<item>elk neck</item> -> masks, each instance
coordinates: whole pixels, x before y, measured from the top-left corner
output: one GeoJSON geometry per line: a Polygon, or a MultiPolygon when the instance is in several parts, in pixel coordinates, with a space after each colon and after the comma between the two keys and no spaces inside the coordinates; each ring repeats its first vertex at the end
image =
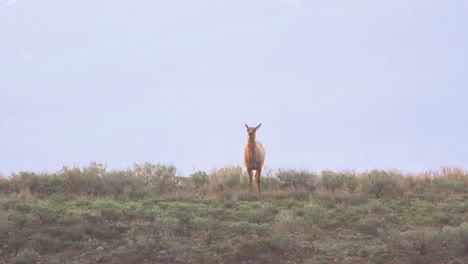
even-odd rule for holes
{"type": "Polygon", "coordinates": [[[253,136],[248,136],[248,143],[247,143],[249,151],[253,156],[255,156],[256,148],[256,142],[255,135],[253,136]]]}

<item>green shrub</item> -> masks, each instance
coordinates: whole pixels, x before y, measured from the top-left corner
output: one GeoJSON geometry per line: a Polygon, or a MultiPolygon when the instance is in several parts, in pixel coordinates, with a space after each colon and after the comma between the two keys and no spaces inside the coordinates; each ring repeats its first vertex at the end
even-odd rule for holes
{"type": "MultiPolygon", "coordinates": [[[[268,177],[262,176],[261,179],[261,185],[262,191],[266,192],[266,191],[278,189],[281,187],[281,182],[275,177],[268,177]]],[[[263,173],[262,174],[263,176],[263,173]]]]}
{"type": "Polygon", "coordinates": [[[37,204],[32,208],[32,211],[36,219],[42,224],[49,224],[53,223],[59,219],[59,215],[57,211],[49,206],[37,204]]]}
{"type": "Polygon", "coordinates": [[[359,232],[365,235],[373,236],[377,236],[378,235],[378,231],[384,227],[383,222],[384,221],[375,217],[365,217],[367,218],[360,219],[357,223],[356,227],[359,232]]]}
{"type": "Polygon", "coordinates": [[[205,172],[201,171],[199,171],[190,175],[191,180],[196,188],[200,188],[209,184],[210,180],[210,176],[205,172]]]}
{"type": "Polygon", "coordinates": [[[314,224],[320,224],[324,221],[325,215],[325,210],[318,205],[314,204],[309,204],[304,207],[305,213],[305,219],[313,223],[314,224]]]}
{"type": "Polygon", "coordinates": [[[288,170],[284,170],[280,169],[276,174],[276,176],[281,183],[283,187],[291,190],[298,191],[306,191],[313,192],[317,187],[317,175],[307,171],[288,170]]]}
{"type": "Polygon", "coordinates": [[[10,184],[16,187],[12,188],[19,192],[26,191],[32,194],[51,195],[55,193],[60,193],[64,191],[65,184],[65,180],[57,174],[37,174],[30,172],[21,172],[17,175],[13,175],[10,184]]]}
{"type": "Polygon", "coordinates": [[[345,182],[345,175],[336,173],[332,171],[326,170],[321,172],[321,180],[320,182],[322,187],[326,188],[325,189],[335,193],[335,191],[340,189],[344,186],[345,182]]]}
{"type": "Polygon", "coordinates": [[[157,218],[162,216],[163,215],[163,211],[158,208],[149,208],[151,209],[145,208],[138,208],[136,212],[131,214],[132,215],[134,215],[134,218],[143,218],[146,220],[151,221],[155,221],[157,218]]]}
{"type": "Polygon", "coordinates": [[[242,242],[237,249],[234,255],[234,262],[241,262],[264,263],[280,263],[285,253],[293,251],[296,247],[296,243],[293,237],[286,235],[282,235],[278,234],[268,238],[246,241],[242,242]]]}
{"type": "Polygon", "coordinates": [[[105,166],[104,168],[103,165],[93,163],[88,167],[83,169],[83,172],[79,167],[68,168],[67,166],[63,167],[59,174],[65,181],[67,191],[83,196],[96,195],[102,194],[101,190],[102,186],[102,181],[101,177],[105,170],[105,166]]]}
{"type": "Polygon", "coordinates": [[[12,187],[12,182],[8,179],[4,178],[0,176],[0,194],[10,194],[14,192],[13,185],[12,187]]]}
{"type": "Polygon", "coordinates": [[[120,204],[114,201],[110,200],[95,200],[94,205],[94,206],[100,211],[101,217],[109,221],[115,221],[119,219],[122,215],[122,209],[120,208],[120,204]]]}
{"type": "Polygon", "coordinates": [[[168,255],[170,256],[174,256],[176,262],[181,261],[179,262],[186,263],[192,260],[192,255],[190,251],[191,247],[182,244],[177,241],[173,240],[167,240],[164,246],[167,250],[168,255]]]}
{"type": "Polygon", "coordinates": [[[212,218],[200,217],[195,217],[193,220],[193,227],[198,231],[211,231],[215,229],[219,228],[220,222],[217,220],[212,218]]]}
{"type": "Polygon", "coordinates": [[[451,227],[447,226],[443,228],[440,234],[440,238],[442,239],[442,244],[444,243],[443,241],[450,241],[450,246],[449,250],[453,251],[456,254],[462,256],[468,256],[468,222],[466,222],[457,227],[451,227]]]}
{"type": "Polygon", "coordinates": [[[266,222],[273,221],[279,209],[275,206],[270,206],[268,207],[256,209],[249,213],[245,218],[245,220],[253,223],[262,224],[266,222]]]}
{"type": "Polygon", "coordinates": [[[19,212],[26,213],[30,212],[33,206],[30,204],[29,204],[25,201],[21,201],[17,203],[15,207],[15,210],[19,212]]]}
{"type": "Polygon", "coordinates": [[[330,219],[330,222],[337,221],[336,223],[332,223],[332,225],[330,226],[328,222],[324,223],[322,226],[330,227],[336,224],[337,226],[341,227],[341,228],[350,226],[355,224],[358,220],[362,221],[361,217],[362,217],[354,208],[341,204],[340,204],[335,207],[335,210],[334,210],[327,212],[327,218],[330,219]]]}
{"type": "Polygon", "coordinates": [[[241,185],[242,167],[238,166],[229,166],[213,170],[210,176],[210,187],[211,191],[216,192],[232,191],[234,188],[242,186],[241,185]]]}
{"type": "Polygon", "coordinates": [[[109,225],[101,224],[94,225],[89,223],[87,223],[84,228],[84,233],[92,237],[99,239],[119,239],[122,235],[121,233],[110,226],[109,225]]]}
{"type": "Polygon", "coordinates": [[[45,230],[45,232],[54,238],[59,238],[65,235],[65,229],[61,227],[50,227],[45,230]]]}
{"type": "Polygon", "coordinates": [[[281,233],[297,233],[304,229],[304,220],[301,218],[297,217],[297,216],[293,211],[289,210],[281,210],[275,219],[275,229],[281,233]]]}
{"type": "Polygon", "coordinates": [[[258,197],[257,194],[248,192],[243,192],[239,193],[236,193],[236,194],[237,199],[234,200],[248,202],[258,201],[258,197]]]}
{"type": "Polygon", "coordinates": [[[273,236],[268,239],[265,240],[266,244],[270,250],[278,252],[286,252],[295,248],[296,246],[296,242],[292,237],[288,235],[274,234],[273,236]]]}
{"type": "Polygon", "coordinates": [[[388,173],[389,172],[383,171],[374,170],[369,174],[363,178],[362,183],[362,192],[366,194],[370,194],[375,195],[376,198],[387,197],[391,198],[399,196],[403,194],[403,190],[400,179],[403,177],[392,172],[388,173]]]}
{"type": "Polygon", "coordinates": [[[388,263],[388,262],[391,257],[390,251],[386,248],[382,247],[381,248],[377,248],[373,250],[369,259],[369,262],[367,263],[383,264],[388,263]]]}
{"type": "Polygon", "coordinates": [[[155,248],[158,246],[158,241],[155,239],[151,237],[147,236],[138,236],[137,238],[136,236],[135,242],[136,246],[141,249],[148,250],[155,248]]]}
{"type": "Polygon", "coordinates": [[[38,251],[38,252],[42,254],[54,252],[56,251],[57,246],[54,240],[47,236],[42,235],[39,237],[34,238],[34,241],[35,247],[38,251]]]}
{"type": "MultiPolygon", "coordinates": [[[[149,261],[156,263],[160,263],[155,261],[156,259],[156,254],[152,251],[158,249],[158,247],[151,248],[147,248],[138,244],[139,245],[133,244],[129,246],[122,246],[113,252],[116,258],[121,263],[143,263],[149,261]]],[[[139,239],[136,241],[140,241],[139,239]]]]}
{"type": "Polygon", "coordinates": [[[435,177],[432,181],[433,187],[440,192],[459,193],[468,193],[468,176],[467,179],[463,179],[463,176],[460,176],[461,179],[457,178],[441,177],[435,177]]]}
{"type": "Polygon", "coordinates": [[[6,240],[9,238],[14,236],[15,234],[16,226],[16,222],[15,222],[11,219],[5,215],[0,215],[0,240],[4,239],[6,240]]]}
{"type": "Polygon", "coordinates": [[[353,205],[353,206],[362,204],[365,202],[366,198],[364,195],[357,193],[339,192],[334,194],[334,198],[336,203],[338,204],[353,205]]]}
{"type": "Polygon", "coordinates": [[[124,233],[131,229],[130,225],[126,223],[120,222],[116,222],[111,225],[113,229],[119,232],[120,233],[124,233]]]}
{"type": "Polygon", "coordinates": [[[293,198],[284,198],[286,199],[276,200],[272,203],[276,206],[281,207],[285,207],[289,209],[294,208],[292,207],[300,206],[301,202],[293,198]]]}
{"type": "Polygon", "coordinates": [[[409,250],[409,255],[415,257],[428,261],[428,260],[439,259],[449,256],[452,257],[464,257],[468,256],[468,224],[466,222],[456,227],[445,227],[440,230],[432,229],[420,230],[422,231],[401,232],[393,231],[382,234],[387,240],[387,242],[394,251],[409,250]]]}
{"type": "Polygon", "coordinates": [[[176,232],[181,223],[181,221],[177,218],[172,217],[168,216],[164,216],[159,218],[155,221],[157,225],[155,227],[159,233],[161,237],[173,237],[175,232],[176,232]]]}
{"type": "Polygon", "coordinates": [[[36,217],[34,217],[34,215],[22,213],[23,212],[13,212],[8,215],[8,219],[14,223],[16,227],[26,227],[32,224],[36,217]]]}
{"type": "Polygon", "coordinates": [[[384,218],[386,223],[392,224],[396,226],[403,224],[401,217],[394,213],[386,214],[384,218]]]}
{"type": "Polygon", "coordinates": [[[317,194],[313,196],[313,198],[314,202],[325,208],[331,209],[336,207],[337,203],[334,196],[333,195],[325,194],[317,194]]]}
{"type": "Polygon", "coordinates": [[[360,181],[358,177],[355,175],[346,175],[345,178],[345,185],[347,189],[350,193],[353,193],[358,190],[359,184],[360,186],[360,181]]]}
{"type": "Polygon", "coordinates": [[[431,188],[432,183],[432,179],[428,177],[422,178],[417,178],[412,175],[403,178],[403,182],[404,188],[408,191],[408,195],[418,195],[430,190],[431,188]]]}
{"type": "Polygon", "coordinates": [[[130,170],[125,170],[121,171],[112,171],[103,175],[102,174],[103,192],[104,195],[111,195],[115,197],[118,197],[122,195],[128,195],[132,189],[132,182],[134,181],[133,172],[130,170]]]}
{"type": "Polygon", "coordinates": [[[177,170],[174,165],[164,165],[159,163],[157,164],[145,163],[143,164],[135,164],[133,171],[136,176],[143,179],[147,184],[147,190],[151,193],[157,196],[170,193],[174,191],[177,183],[177,179],[176,174],[177,170]]]}
{"type": "Polygon", "coordinates": [[[12,263],[15,264],[27,264],[36,263],[38,259],[38,254],[32,250],[26,249],[22,251],[17,255],[17,256],[12,259],[12,263]]]}
{"type": "Polygon", "coordinates": [[[74,194],[69,194],[55,193],[49,196],[49,198],[50,202],[53,203],[58,204],[62,204],[67,202],[71,202],[75,201],[76,198],[77,200],[77,196],[74,194]]]}
{"type": "Polygon", "coordinates": [[[442,167],[442,175],[434,178],[435,182],[433,181],[434,185],[441,187],[441,189],[445,188],[445,191],[457,193],[468,193],[468,172],[461,168],[452,168],[442,167]]]}
{"type": "Polygon", "coordinates": [[[229,228],[230,228],[245,234],[256,233],[269,230],[271,225],[267,224],[259,224],[242,221],[233,223],[229,224],[229,228]]]}
{"type": "Polygon", "coordinates": [[[62,193],[65,186],[65,182],[63,178],[59,177],[56,173],[51,175],[44,175],[39,177],[38,179],[37,186],[35,192],[45,195],[50,196],[50,195],[62,193]]]}
{"type": "Polygon", "coordinates": [[[16,254],[21,250],[23,250],[28,241],[27,238],[19,236],[16,236],[8,240],[8,246],[5,248],[9,248],[8,249],[16,254]]]}
{"type": "Polygon", "coordinates": [[[19,174],[13,174],[11,177],[11,184],[13,188],[16,193],[24,192],[29,193],[31,192],[30,188],[31,184],[34,184],[35,179],[36,181],[37,175],[34,173],[21,171],[23,172],[19,172],[19,174]]]}
{"type": "Polygon", "coordinates": [[[282,204],[281,200],[288,199],[293,200],[297,200],[294,202],[299,203],[302,201],[306,201],[310,200],[312,194],[308,191],[302,190],[295,191],[291,190],[289,190],[286,192],[272,193],[268,194],[268,193],[263,195],[263,197],[270,199],[275,201],[275,204],[277,200],[279,204],[282,204]]]}
{"type": "Polygon", "coordinates": [[[380,213],[385,213],[389,210],[388,209],[386,205],[383,200],[377,199],[369,199],[367,203],[366,204],[362,206],[362,209],[367,211],[367,212],[375,214],[380,213]]]}

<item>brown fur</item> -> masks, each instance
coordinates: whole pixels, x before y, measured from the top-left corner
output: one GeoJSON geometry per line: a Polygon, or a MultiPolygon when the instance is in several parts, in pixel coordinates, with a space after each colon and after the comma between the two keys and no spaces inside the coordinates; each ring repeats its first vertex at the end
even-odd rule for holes
{"type": "Polygon", "coordinates": [[[245,125],[247,129],[248,136],[248,140],[246,145],[244,149],[244,153],[243,162],[246,168],[249,175],[250,185],[250,192],[252,192],[253,169],[256,171],[255,177],[257,182],[257,193],[260,194],[260,179],[261,173],[265,158],[265,151],[261,143],[256,140],[256,131],[260,128],[261,124],[255,127],[249,127],[246,123],[245,125]]]}

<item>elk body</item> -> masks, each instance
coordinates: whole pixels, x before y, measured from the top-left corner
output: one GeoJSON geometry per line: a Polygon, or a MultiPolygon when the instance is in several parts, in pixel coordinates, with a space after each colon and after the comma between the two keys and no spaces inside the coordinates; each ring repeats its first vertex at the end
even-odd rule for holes
{"type": "Polygon", "coordinates": [[[253,173],[254,169],[256,172],[255,176],[257,183],[257,193],[260,194],[260,179],[262,167],[264,163],[265,157],[265,151],[261,143],[256,140],[256,131],[260,128],[261,124],[255,127],[249,127],[246,123],[245,125],[247,129],[248,139],[247,144],[244,149],[243,163],[247,170],[249,176],[250,184],[250,192],[252,192],[252,187],[253,173]]]}

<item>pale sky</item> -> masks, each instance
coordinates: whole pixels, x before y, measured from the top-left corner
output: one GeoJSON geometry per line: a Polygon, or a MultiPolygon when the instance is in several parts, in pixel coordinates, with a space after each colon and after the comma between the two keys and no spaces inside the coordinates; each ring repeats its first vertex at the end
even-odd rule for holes
{"type": "Polygon", "coordinates": [[[0,172],[6,175],[20,171],[55,172],[63,166],[86,166],[92,161],[106,164],[111,168],[122,169],[144,162],[175,164],[181,175],[188,175],[195,170],[209,171],[216,167],[242,164],[242,152],[247,138],[244,122],[252,126],[263,123],[256,135],[266,149],[266,167],[273,169],[283,168],[306,169],[319,172],[324,169],[340,170],[397,169],[405,171],[434,170],[446,165],[468,168],[468,109],[468,1],[390,0],[340,0],[240,0],[156,1],[74,0],[0,0],[0,172]]]}

